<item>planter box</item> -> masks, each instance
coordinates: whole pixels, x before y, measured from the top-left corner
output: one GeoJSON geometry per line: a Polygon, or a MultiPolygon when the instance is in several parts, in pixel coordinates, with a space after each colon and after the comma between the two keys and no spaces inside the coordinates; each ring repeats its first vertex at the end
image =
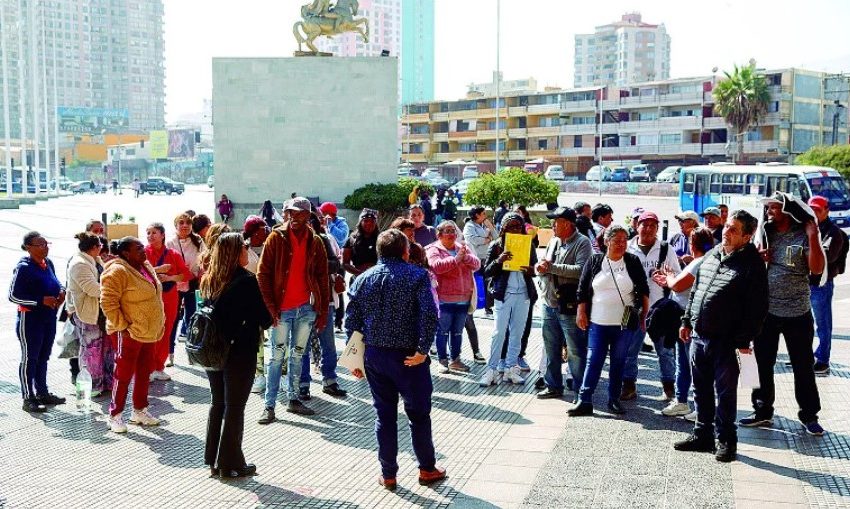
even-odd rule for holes
{"type": "Polygon", "coordinates": [[[138,237],[139,233],[138,224],[132,223],[111,223],[106,225],[107,240],[116,240],[126,236],[138,237]]]}
{"type": "Polygon", "coordinates": [[[549,242],[552,238],[554,234],[553,228],[539,228],[537,232],[537,237],[539,242],[539,246],[542,248],[547,247],[549,242]]]}

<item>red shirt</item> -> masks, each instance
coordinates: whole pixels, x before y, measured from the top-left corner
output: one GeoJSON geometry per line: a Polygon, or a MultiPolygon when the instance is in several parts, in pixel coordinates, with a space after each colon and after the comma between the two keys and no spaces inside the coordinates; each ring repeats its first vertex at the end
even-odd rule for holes
{"type": "MultiPolygon", "coordinates": [[[[179,253],[173,250],[164,247],[155,252],[151,246],[147,245],[145,248],[146,260],[155,268],[161,264],[170,264],[170,268],[166,275],[174,275],[183,274],[185,281],[191,280],[192,275],[179,253]],[[166,251],[164,257],[163,256],[163,249],[166,251]],[[159,261],[162,256],[162,262],[159,261]]],[[[176,283],[169,291],[176,291],[176,283]]]]}
{"type": "Polygon", "coordinates": [[[302,234],[301,238],[289,230],[288,237],[292,247],[292,251],[286,286],[281,305],[281,310],[284,311],[294,309],[310,302],[310,297],[311,293],[307,281],[307,235],[302,234]]]}

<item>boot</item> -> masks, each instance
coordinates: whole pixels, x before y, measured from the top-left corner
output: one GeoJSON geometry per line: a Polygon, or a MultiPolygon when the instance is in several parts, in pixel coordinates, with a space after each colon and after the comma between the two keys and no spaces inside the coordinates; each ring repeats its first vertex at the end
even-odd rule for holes
{"type": "Polygon", "coordinates": [[[621,401],[633,400],[637,397],[636,386],[636,381],[630,380],[623,380],[623,388],[620,397],[621,401]]]}
{"type": "Polygon", "coordinates": [[[669,401],[673,399],[675,395],[674,382],[670,381],[662,381],[663,391],[663,396],[666,401],[669,401]]]}

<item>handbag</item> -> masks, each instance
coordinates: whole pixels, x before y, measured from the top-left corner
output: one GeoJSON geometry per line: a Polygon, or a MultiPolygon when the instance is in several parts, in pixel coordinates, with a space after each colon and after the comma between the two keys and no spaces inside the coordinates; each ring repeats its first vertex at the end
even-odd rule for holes
{"type": "MultiPolygon", "coordinates": [[[[165,293],[171,290],[176,286],[176,282],[172,281],[165,282],[161,282],[162,292],[165,293]]],[[[167,253],[168,248],[164,247],[162,254],[157,262],[157,266],[162,265],[165,260],[165,257],[167,253]]]]}
{"type": "Polygon", "coordinates": [[[638,330],[639,311],[636,306],[631,305],[627,306],[624,301],[622,294],[616,281],[610,261],[606,256],[612,276],[618,295],[624,308],[624,311],[621,320],[621,330],[638,330]]]}
{"type": "Polygon", "coordinates": [[[346,288],[345,278],[337,273],[334,277],[333,289],[338,295],[344,292],[346,288]]]}

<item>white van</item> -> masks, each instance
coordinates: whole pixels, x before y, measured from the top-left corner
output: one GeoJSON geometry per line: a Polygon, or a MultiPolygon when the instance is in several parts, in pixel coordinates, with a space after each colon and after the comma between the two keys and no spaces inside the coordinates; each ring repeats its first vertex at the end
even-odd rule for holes
{"type": "Polygon", "coordinates": [[[463,168],[461,177],[462,179],[475,178],[479,177],[479,172],[477,166],[467,166],[463,168]]]}
{"type": "Polygon", "coordinates": [[[543,177],[547,180],[554,180],[558,181],[565,180],[565,176],[562,165],[550,165],[546,170],[543,177]]]}

